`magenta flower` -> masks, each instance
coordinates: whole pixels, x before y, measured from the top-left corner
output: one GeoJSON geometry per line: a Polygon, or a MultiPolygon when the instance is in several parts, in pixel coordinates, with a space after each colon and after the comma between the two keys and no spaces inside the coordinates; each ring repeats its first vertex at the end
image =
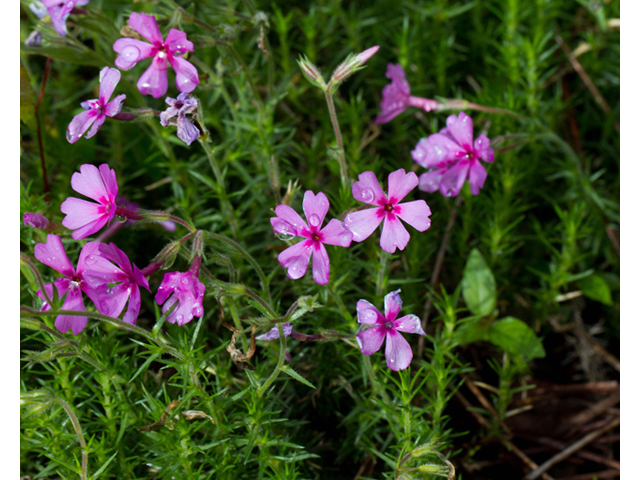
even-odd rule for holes
{"type": "Polygon", "coordinates": [[[42,0],[42,2],[35,2],[30,5],[30,8],[35,15],[41,18],[48,13],[51,19],[53,25],[57,32],[61,36],[66,36],[67,32],[66,21],[72,10],[77,6],[85,6],[90,0],[42,0]]]}
{"type": "Polygon", "coordinates": [[[359,300],[357,304],[357,314],[359,323],[376,326],[365,330],[357,334],[356,338],[363,354],[370,355],[378,351],[386,337],[385,355],[388,367],[394,371],[405,370],[409,365],[413,356],[410,345],[399,332],[420,334],[424,337],[425,333],[422,329],[419,318],[412,314],[396,319],[403,303],[399,295],[401,290],[397,290],[386,295],[384,299],[385,313],[384,317],[373,304],[365,300],[359,300]]]}
{"type": "Polygon", "coordinates": [[[118,187],[114,170],[110,169],[107,164],[103,164],[98,168],[89,164],[85,164],[80,167],[80,173],[76,172],[72,175],[71,186],[76,192],[96,200],[98,204],[73,197],[67,198],[61,205],[61,211],[66,214],[62,222],[65,227],[74,230],[72,237],[76,240],[83,239],[99,230],[106,224],[112,220],[116,212],[115,198],[118,192],[118,187]]]}
{"type": "Polygon", "coordinates": [[[392,83],[385,86],[382,92],[383,98],[381,104],[382,113],[375,119],[374,123],[378,124],[387,123],[411,106],[420,108],[426,111],[436,110],[440,108],[440,104],[434,100],[417,97],[410,95],[410,87],[406,79],[405,73],[401,65],[396,65],[389,63],[387,67],[386,77],[391,79],[392,83]]]}
{"type": "Polygon", "coordinates": [[[66,137],[70,143],[74,143],[81,138],[90,126],[91,128],[84,138],[90,138],[96,134],[104,122],[107,116],[112,118],[122,110],[122,103],[126,96],[125,94],[118,95],[113,100],[108,101],[121,77],[120,72],[116,69],[105,67],[100,71],[100,95],[98,99],[89,100],[81,103],[81,105],[86,111],[75,116],[67,128],[66,137]]]}
{"type": "Polygon", "coordinates": [[[170,323],[175,323],[182,325],[191,321],[194,316],[199,317],[203,316],[203,307],[202,303],[205,290],[205,286],[198,278],[200,263],[200,257],[196,256],[197,260],[195,260],[190,268],[187,272],[178,272],[166,273],[155,297],[156,302],[160,305],[164,304],[162,309],[163,315],[177,302],[178,304],[168,316],[166,320],[170,323]]]}
{"type": "Polygon", "coordinates": [[[118,317],[123,310],[128,300],[129,304],[123,318],[126,323],[135,324],[141,305],[141,299],[139,285],[149,290],[148,281],[141,272],[115,244],[106,244],[95,242],[99,244],[98,254],[86,257],[85,264],[90,266],[85,275],[85,279],[88,284],[98,287],[107,283],[118,283],[102,292],[97,296],[99,312],[109,316],[118,317]]]}
{"type": "MultiPolygon", "coordinates": [[[[34,249],[35,257],[42,263],[63,274],[65,278],[59,278],[53,282],[60,298],[66,295],[62,306],[62,310],[86,311],[82,295],[84,291],[96,306],[99,306],[99,297],[107,291],[104,282],[99,283],[87,281],[87,272],[92,262],[99,254],[100,242],[88,242],[81,251],[76,269],[74,269],[65,251],[59,236],[48,234],[46,243],[38,243],[34,249]]],[[[64,333],[71,329],[74,335],[80,334],[87,324],[87,316],[80,316],[58,315],[55,321],[55,326],[60,332],[64,333]]],[[[53,288],[51,283],[45,285],[45,289],[49,297],[53,297],[53,288]]],[[[48,310],[52,307],[45,302],[42,310],[48,310]]],[[[38,291],[38,296],[44,299],[42,292],[38,291]]]]}
{"type": "Polygon", "coordinates": [[[344,224],[347,229],[353,233],[353,241],[360,242],[368,238],[384,219],[380,243],[381,248],[386,252],[394,253],[397,248],[404,250],[411,236],[399,219],[403,220],[420,232],[427,230],[430,226],[430,209],[424,200],[418,200],[400,204],[399,202],[413,189],[418,185],[418,179],[415,173],[411,172],[405,174],[404,168],[391,173],[388,178],[390,195],[386,196],[373,172],[369,171],[359,174],[359,180],[352,185],[353,197],[357,200],[377,207],[349,213],[345,218],[344,224]]]}
{"type": "Polygon", "coordinates": [[[482,134],[473,142],[473,126],[472,119],[462,111],[458,117],[452,115],[447,118],[447,127],[436,133],[420,140],[415,149],[411,153],[414,160],[422,166],[432,170],[420,176],[420,189],[429,192],[434,192],[439,188],[442,194],[449,197],[458,195],[466,179],[469,179],[471,193],[476,196],[483,186],[487,176],[487,172],[479,161],[481,159],[487,162],[494,162],[494,151],[487,136],[482,134]]]}
{"type": "MultiPolygon", "coordinates": [[[[279,338],[279,332],[277,326],[275,326],[268,332],[264,334],[257,336],[255,340],[268,341],[274,340],[279,338]]],[[[286,338],[287,337],[291,336],[292,331],[292,327],[289,321],[283,324],[283,332],[286,338]]]]}
{"type": "Polygon", "coordinates": [[[275,210],[277,217],[270,220],[275,233],[288,236],[299,236],[306,239],[280,253],[278,260],[282,267],[287,269],[287,276],[292,279],[298,279],[304,276],[307,270],[310,257],[313,256],[313,278],[320,286],[329,283],[330,267],[330,261],[324,244],[346,247],[350,246],[352,239],[352,233],[345,229],[342,222],[334,218],[320,231],[330,205],[326,195],[321,192],[316,195],[310,190],[305,192],[303,203],[303,208],[308,224],[304,221],[294,209],[287,205],[278,205],[275,210]]]}
{"type": "Polygon", "coordinates": [[[160,113],[160,122],[163,127],[171,125],[177,126],[177,136],[188,145],[189,145],[199,137],[200,133],[198,129],[185,115],[196,113],[198,106],[197,99],[189,97],[189,93],[180,93],[176,99],[168,97],[164,101],[170,106],[166,110],[160,113]],[[176,121],[171,119],[176,116],[178,117],[176,121]]]}
{"type": "Polygon", "coordinates": [[[23,215],[23,222],[25,226],[29,226],[36,229],[41,230],[46,230],[50,225],[49,220],[44,216],[40,214],[28,212],[23,215]]]}
{"type": "Polygon", "coordinates": [[[139,79],[136,85],[142,94],[151,94],[155,99],[163,96],[167,91],[168,82],[167,77],[167,61],[171,65],[176,74],[176,86],[180,92],[192,92],[199,83],[198,73],[195,67],[182,57],[188,51],[194,52],[193,43],[187,40],[186,33],[172,28],[168,34],[166,40],[163,39],[154,16],[134,12],[130,16],[128,22],[131,27],[151,43],[151,44],[132,38],[121,38],[114,43],[113,48],[119,55],[114,62],[117,67],[124,70],[129,70],[138,62],[149,57],[153,57],[151,65],[139,79]]]}

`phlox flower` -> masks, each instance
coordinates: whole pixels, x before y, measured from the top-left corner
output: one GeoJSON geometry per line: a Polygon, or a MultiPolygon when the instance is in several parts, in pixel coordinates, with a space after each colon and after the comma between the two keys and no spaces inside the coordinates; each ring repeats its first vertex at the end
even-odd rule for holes
{"type": "Polygon", "coordinates": [[[487,162],[494,162],[494,151],[487,136],[482,134],[473,142],[473,123],[471,118],[462,111],[458,116],[450,115],[446,120],[447,127],[437,133],[421,139],[411,153],[414,160],[425,168],[433,169],[421,175],[419,188],[424,191],[433,192],[439,189],[444,196],[452,197],[458,195],[466,179],[469,180],[471,193],[476,196],[483,186],[488,173],[479,161],[481,159],[487,162]]]}
{"type": "Polygon", "coordinates": [[[126,96],[125,94],[118,95],[113,100],[109,101],[121,76],[120,72],[115,68],[104,67],[100,73],[100,94],[98,99],[88,100],[80,104],[86,111],[75,116],[67,128],[66,137],[70,143],[74,143],[81,138],[90,126],[91,128],[84,138],[90,138],[96,134],[104,122],[107,116],[112,118],[122,110],[122,103],[126,96]]]}
{"type": "Polygon", "coordinates": [[[389,63],[387,67],[386,76],[393,82],[384,87],[382,94],[381,108],[382,112],[373,122],[377,124],[387,123],[411,106],[419,108],[428,111],[439,109],[440,105],[437,101],[413,96],[410,95],[410,86],[406,79],[405,73],[401,65],[396,65],[389,63]]]}
{"type": "Polygon", "coordinates": [[[359,175],[359,180],[352,185],[352,191],[354,199],[376,207],[350,213],[345,217],[344,226],[353,233],[353,241],[361,242],[370,236],[377,227],[384,221],[380,242],[381,248],[386,252],[395,253],[396,247],[403,251],[410,239],[410,235],[400,220],[402,219],[417,230],[422,232],[430,227],[430,209],[424,200],[418,200],[400,204],[399,202],[413,189],[418,185],[418,178],[414,172],[405,173],[403,168],[389,174],[388,181],[389,196],[385,195],[374,173],[370,171],[365,172],[359,175]]]}
{"type": "Polygon", "coordinates": [[[396,319],[403,304],[399,294],[401,290],[396,290],[386,295],[384,299],[385,312],[384,316],[369,302],[365,300],[359,300],[357,304],[357,321],[362,324],[375,326],[356,334],[356,338],[363,354],[370,355],[378,351],[386,337],[385,355],[388,367],[394,371],[405,370],[409,365],[413,356],[410,345],[399,332],[410,333],[425,335],[418,317],[412,314],[396,319]]]}
{"type": "Polygon", "coordinates": [[[23,222],[25,226],[29,226],[36,229],[41,230],[45,230],[49,227],[50,223],[48,219],[44,216],[37,213],[28,212],[23,215],[23,222]]]}
{"type": "Polygon", "coordinates": [[[186,116],[188,114],[192,114],[197,111],[198,103],[196,99],[189,96],[189,93],[183,92],[175,99],[168,97],[164,100],[169,106],[166,110],[160,113],[160,122],[163,127],[170,125],[177,125],[177,136],[188,145],[189,145],[199,137],[200,132],[186,116]],[[176,121],[171,119],[176,116],[178,117],[176,121]]]}
{"type": "Polygon", "coordinates": [[[162,309],[163,315],[177,302],[178,304],[168,316],[166,320],[170,323],[175,323],[182,325],[191,321],[194,316],[199,317],[203,316],[203,307],[202,303],[206,286],[198,279],[199,267],[199,260],[191,266],[187,272],[178,272],[166,273],[155,297],[156,302],[160,305],[164,304],[162,309]]]}
{"type": "MultiPolygon", "coordinates": [[[[269,341],[274,340],[279,338],[279,332],[277,326],[275,326],[266,333],[255,337],[257,341],[258,340],[265,341],[269,341]]],[[[283,325],[283,332],[285,337],[291,336],[292,331],[292,327],[290,322],[285,322],[283,325]]]]}
{"type": "MultiPolygon", "coordinates": [[[[102,282],[98,283],[87,281],[87,273],[91,266],[92,259],[99,255],[100,242],[90,242],[85,245],[80,253],[76,270],[74,269],[65,251],[59,236],[48,234],[46,243],[40,243],[35,246],[34,251],[35,257],[42,263],[63,274],[65,278],[59,278],[53,282],[45,285],[45,289],[49,297],[53,296],[53,284],[56,288],[60,298],[66,295],[62,306],[62,310],[86,311],[83,299],[82,292],[86,293],[95,305],[99,307],[99,298],[106,290],[106,285],[102,282]]],[[[55,326],[60,332],[64,333],[71,329],[74,335],[79,334],[85,327],[87,323],[87,316],[80,316],[58,315],[55,321],[55,326]]],[[[42,310],[48,310],[52,307],[45,302],[42,310]]],[[[42,292],[38,291],[37,295],[44,299],[42,292]]]]}
{"type": "Polygon", "coordinates": [[[100,312],[109,316],[118,317],[123,310],[128,300],[128,307],[123,317],[124,322],[134,324],[138,316],[141,304],[140,286],[149,290],[148,280],[137,267],[128,259],[127,255],[114,244],[99,243],[98,254],[88,256],[85,260],[85,264],[90,266],[85,275],[86,282],[95,286],[103,285],[107,283],[114,283],[118,284],[100,292],[97,297],[97,305],[100,312]]]}
{"type": "Polygon", "coordinates": [[[51,19],[53,25],[57,33],[61,36],[66,36],[67,32],[66,21],[72,10],[77,6],[85,6],[90,0],[43,0],[30,4],[30,8],[35,15],[41,18],[48,13],[51,19]]]}
{"type": "Polygon", "coordinates": [[[115,61],[115,65],[122,70],[129,70],[138,62],[149,57],[154,57],[150,66],[137,81],[137,87],[142,94],[151,94],[154,98],[158,98],[166,94],[168,85],[167,74],[167,62],[171,65],[176,74],[176,86],[180,92],[192,92],[199,83],[198,73],[195,67],[182,57],[188,51],[194,52],[193,43],[187,40],[186,33],[172,28],[164,41],[154,16],[134,12],[130,16],[128,22],[131,27],[151,43],[151,44],[132,38],[121,38],[114,43],[113,48],[119,55],[115,61]]]}
{"type": "Polygon", "coordinates": [[[82,239],[98,231],[114,218],[117,209],[115,201],[118,190],[115,171],[109,168],[107,164],[103,164],[98,168],[89,164],[85,164],[80,167],[80,173],[76,172],[72,175],[71,186],[76,192],[96,200],[98,204],[73,197],[67,198],[61,205],[61,211],[66,214],[62,222],[65,227],[74,230],[72,237],[76,240],[82,239]]]}
{"type": "Polygon", "coordinates": [[[287,276],[292,279],[298,279],[304,276],[307,270],[310,259],[313,255],[313,279],[319,284],[324,285],[329,282],[330,268],[330,263],[325,244],[346,247],[350,246],[352,239],[352,233],[345,229],[341,221],[333,218],[322,230],[321,228],[330,205],[326,195],[321,192],[316,195],[310,189],[304,193],[303,208],[307,222],[305,222],[295,210],[287,205],[278,205],[275,210],[277,217],[270,219],[275,234],[304,237],[304,240],[288,248],[279,254],[278,260],[282,267],[287,269],[287,276]]]}

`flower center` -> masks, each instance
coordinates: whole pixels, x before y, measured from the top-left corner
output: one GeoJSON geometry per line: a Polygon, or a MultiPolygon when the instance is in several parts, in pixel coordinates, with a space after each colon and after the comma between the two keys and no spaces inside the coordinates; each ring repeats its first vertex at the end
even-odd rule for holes
{"type": "Polygon", "coordinates": [[[394,211],[394,205],[390,203],[386,203],[388,204],[385,204],[384,209],[385,211],[390,213],[394,211]]]}
{"type": "Polygon", "coordinates": [[[394,329],[392,321],[385,321],[384,323],[384,327],[389,330],[390,330],[394,329]]]}
{"type": "Polygon", "coordinates": [[[315,232],[313,233],[311,233],[310,237],[312,241],[316,242],[314,243],[319,243],[321,239],[319,233],[315,232]]]}
{"type": "Polygon", "coordinates": [[[471,151],[468,151],[466,155],[465,156],[466,159],[471,160],[475,159],[476,158],[476,154],[475,150],[471,151]]]}

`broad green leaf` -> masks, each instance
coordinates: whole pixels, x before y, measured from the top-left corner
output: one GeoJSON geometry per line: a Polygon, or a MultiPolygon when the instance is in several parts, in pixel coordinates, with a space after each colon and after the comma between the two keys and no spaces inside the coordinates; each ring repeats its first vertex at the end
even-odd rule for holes
{"type": "Polygon", "coordinates": [[[496,304],[496,284],[492,273],[478,249],[473,249],[470,254],[463,273],[462,285],[464,298],[468,308],[473,314],[480,315],[487,315],[492,312],[496,304]]]}
{"type": "Polygon", "coordinates": [[[292,368],[287,365],[283,365],[280,369],[290,376],[295,379],[309,387],[315,389],[316,387],[299,374],[292,368]]]}
{"type": "Polygon", "coordinates": [[[45,56],[57,60],[74,64],[92,66],[100,68],[105,67],[105,60],[104,60],[87,48],[80,48],[69,45],[63,45],[59,46],[22,47],[21,52],[28,54],[32,54],[45,56]]]}
{"type": "Polygon", "coordinates": [[[543,358],[546,354],[543,346],[540,340],[532,329],[522,321],[513,317],[505,317],[493,323],[488,333],[488,338],[491,343],[513,354],[519,354],[523,356],[528,360],[535,358],[543,358]]]}
{"type": "Polygon", "coordinates": [[[585,296],[592,299],[607,305],[612,305],[613,303],[610,288],[606,281],[601,277],[597,275],[591,275],[579,281],[579,286],[585,296]]]}
{"type": "Polygon", "coordinates": [[[466,344],[484,340],[489,340],[488,336],[491,326],[491,322],[483,321],[483,319],[479,319],[465,324],[457,328],[454,335],[454,340],[460,344],[466,344]]]}
{"type": "Polygon", "coordinates": [[[30,79],[27,71],[24,67],[20,66],[20,120],[31,129],[35,130],[36,128],[35,106],[36,102],[36,97],[30,82],[30,79]]]}

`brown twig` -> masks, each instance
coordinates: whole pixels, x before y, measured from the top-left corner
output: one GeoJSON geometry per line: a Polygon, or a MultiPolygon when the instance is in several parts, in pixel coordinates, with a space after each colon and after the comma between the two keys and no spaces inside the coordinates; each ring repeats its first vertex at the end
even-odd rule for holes
{"type": "Polygon", "coordinates": [[[571,431],[586,424],[616,405],[620,402],[620,391],[614,392],[614,394],[595,404],[586,410],[572,417],[565,425],[564,430],[571,431]]]}
{"type": "Polygon", "coordinates": [[[51,57],[47,57],[43,80],[38,100],[35,106],[35,113],[37,129],[37,133],[40,157],[43,177],[43,187],[47,203],[49,200],[49,193],[50,191],[47,177],[45,159],[43,147],[41,123],[40,124],[39,110],[44,94],[50,67],[51,57]]]}
{"type": "MultiPolygon", "coordinates": [[[[576,455],[586,460],[587,460],[614,468],[620,470],[620,462],[606,458],[591,452],[585,450],[576,451],[576,455]]],[[[566,444],[558,440],[546,437],[522,435],[518,435],[518,438],[520,438],[553,448],[561,451],[567,448],[566,444]]]]}
{"type": "Polygon", "coordinates": [[[620,470],[605,470],[607,471],[595,472],[586,474],[574,475],[572,476],[559,478],[558,480],[592,480],[595,478],[602,480],[611,478],[615,478],[620,476],[620,470]]]}

